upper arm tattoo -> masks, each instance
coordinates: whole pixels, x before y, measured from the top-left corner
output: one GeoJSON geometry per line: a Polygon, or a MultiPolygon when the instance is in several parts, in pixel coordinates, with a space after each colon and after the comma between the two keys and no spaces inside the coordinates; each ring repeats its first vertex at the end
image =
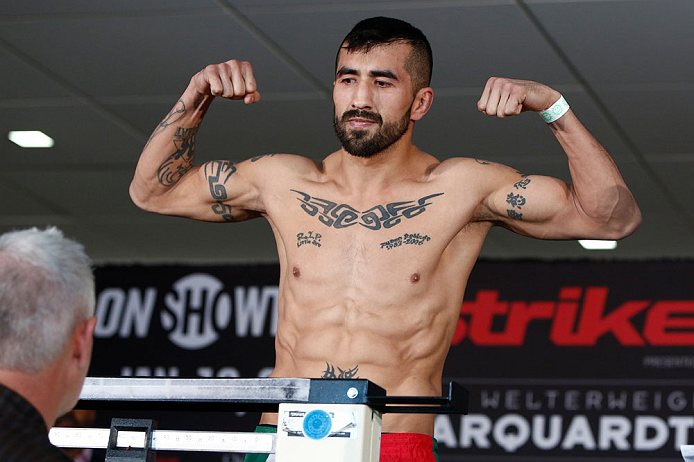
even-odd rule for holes
{"type": "Polygon", "coordinates": [[[226,183],[231,175],[235,173],[237,169],[233,163],[229,161],[212,161],[204,164],[204,175],[208,182],[211,197],[216,201],[211,207],[212,211],[223,219],[228,222],[233,222],[234,218],[232,215],[232,207],[222,201],[227,199],[226,183]]]}
{"type": "MultiPolygon", "coordinates": [[[[526,198],[520,194],[514,194],[514,192],[510,192],[506,198],[506,203],[510,204],[511,209],[507,209],[507,213],[510,218],[522,221],[523,219],[523,214],[514,209],[521,210],[526,203],[526,198]]],[[[521,174],[522,179],[517,182],[513,185],[514,189],[519,190],[526,190],[531,181],[526,175],[521,174]]]]}
{"type": "Polygon", "coordinates": [[[522,179],[515,183],[514,186],[515,189],[526,189],[526,188],[531,181],[531,180],[526,177],[531,176],[527,174],[523,174],[519,171],[515,171],[521,176],[522,179]]]}
{"type": "Polygon", "coordinates": [[[194,127],[188,128],[178,127],[174,136],[173,143],[177,150],[161,164],[158,171],[158,178],[161,185],[166,186],[172,186],[191,168],[195,149],[195,139],[200,123],[194,127]]]}
{"type": "Polygon", "coordinates": [[[262,158],[267,157],[272,157],[276,155],[277,154],[266,154],[257,156],[251,158],[251,162],[256,162],[262,158]]]}

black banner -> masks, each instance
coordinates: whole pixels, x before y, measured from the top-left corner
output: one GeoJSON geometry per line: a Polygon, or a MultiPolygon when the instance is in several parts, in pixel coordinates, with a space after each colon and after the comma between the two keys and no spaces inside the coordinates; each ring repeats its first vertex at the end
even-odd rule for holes
{"type": "MultiPolygon", "coordinates": [[[[471,391],[469,416],[437,416],[436,431],[442,461],[581,460],[680,460],[678,445],[694,442],[694,262],[558,262],[479,262],[471,275],[444,373],[444,381],[457,380],[471,391]]],[[[277,317],[279,268],[275,265],[258,266],[106,266],[97,269],[97,325],[91,376],[243,377],[265,377],[272,371],[277,317]]],[[[257,422],[258,415],[201,413],[193,415],[161,413],[155,415],[161,429],[251,431],[257,422]]],[[[190,455],[160,454],[161,461],[236,461],[242,458],[230,454],[190,455]]],[[[98,424],[107,426],[111,415],[101,412],[98,424]]]]}

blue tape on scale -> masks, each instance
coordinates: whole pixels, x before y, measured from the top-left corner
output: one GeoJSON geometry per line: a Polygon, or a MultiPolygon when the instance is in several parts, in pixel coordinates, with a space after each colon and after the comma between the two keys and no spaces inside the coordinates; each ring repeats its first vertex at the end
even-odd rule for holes
{"type": "Polygon", "coordinates": [[[329,414],[322,410],[313,410],[306,415],[303,422],[303,431],[305,436],[315,440],[325,439],[330,433],[332,425],[332,420],[329,414]]]}

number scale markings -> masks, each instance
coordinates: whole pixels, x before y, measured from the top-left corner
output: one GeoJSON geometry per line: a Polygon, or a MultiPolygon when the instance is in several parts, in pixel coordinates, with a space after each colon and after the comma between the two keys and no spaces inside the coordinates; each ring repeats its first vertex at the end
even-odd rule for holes
{"type": "MultiPolygon", "coordinates": [[[[154,430],[152,434],[152,450],[159,450],[226,452],[275,453],[275,434],[227,432],[185,431],[179,430],[154,430]]],[[[82,428],[73,428],[53,427],[49,433],[49,438],[52,444],[59,447],[72,448],[86,448],[107,449],[110,429],[82,428]]],[[[145,433],[140,431],[119,431],[117,441],[117,448],[144,448],[145,433]]]]}

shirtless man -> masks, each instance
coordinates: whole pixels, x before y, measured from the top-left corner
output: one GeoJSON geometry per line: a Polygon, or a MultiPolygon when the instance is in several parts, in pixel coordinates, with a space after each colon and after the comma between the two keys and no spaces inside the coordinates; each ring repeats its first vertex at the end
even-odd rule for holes
{"type": "MultiPolygon", "coordinates": [[[[425,116],[432,103],[431,50],[420,30],[398,20],[374,18],[358,23],[338,50],[334,86],[335,130],[343,147],[319,162],[288,154],[256,157],[239,163],[219,160],[193,166],[194,136],[212,100],[218,96],[254,104],[260,97],[250,63],[233,61],[209,66],[195,75],[178,103],[157,128],[141,155],[130,190],[133,201],[144,210],[208,221],[236,222],[263,216],[270,224],[275,236],[280,264],[280,303],[273,377],[364,377],[386,389],[389,395],[440,396],[443,365],[454,333],[467,280],[488,231],[497,224],[524,235],[545,239],[620,239],[632,233],[642,221],[638,208],[611,157],[570,111],[548,125],[567,153],[573,184],[542,176],[527,176],[501,164],[454,157],[443,162],[415,147],[411,138],[415,122],[425,116]]],[[[550,108],[561,96],[556,90],[536,82],[490,78],[477,106],[482,113],[500,118],[550,108]]],[[[383,451],[392,445],[385,432],[419,433],[432,445],[434,415],[385,414],[383,421],[383,451]]],[[[382,451],[381,460],[431,460],[422,455],[390,458],[382,451]]],[[[265,414],[261,423],[276,424],[276,415],[265,414]]]]}

